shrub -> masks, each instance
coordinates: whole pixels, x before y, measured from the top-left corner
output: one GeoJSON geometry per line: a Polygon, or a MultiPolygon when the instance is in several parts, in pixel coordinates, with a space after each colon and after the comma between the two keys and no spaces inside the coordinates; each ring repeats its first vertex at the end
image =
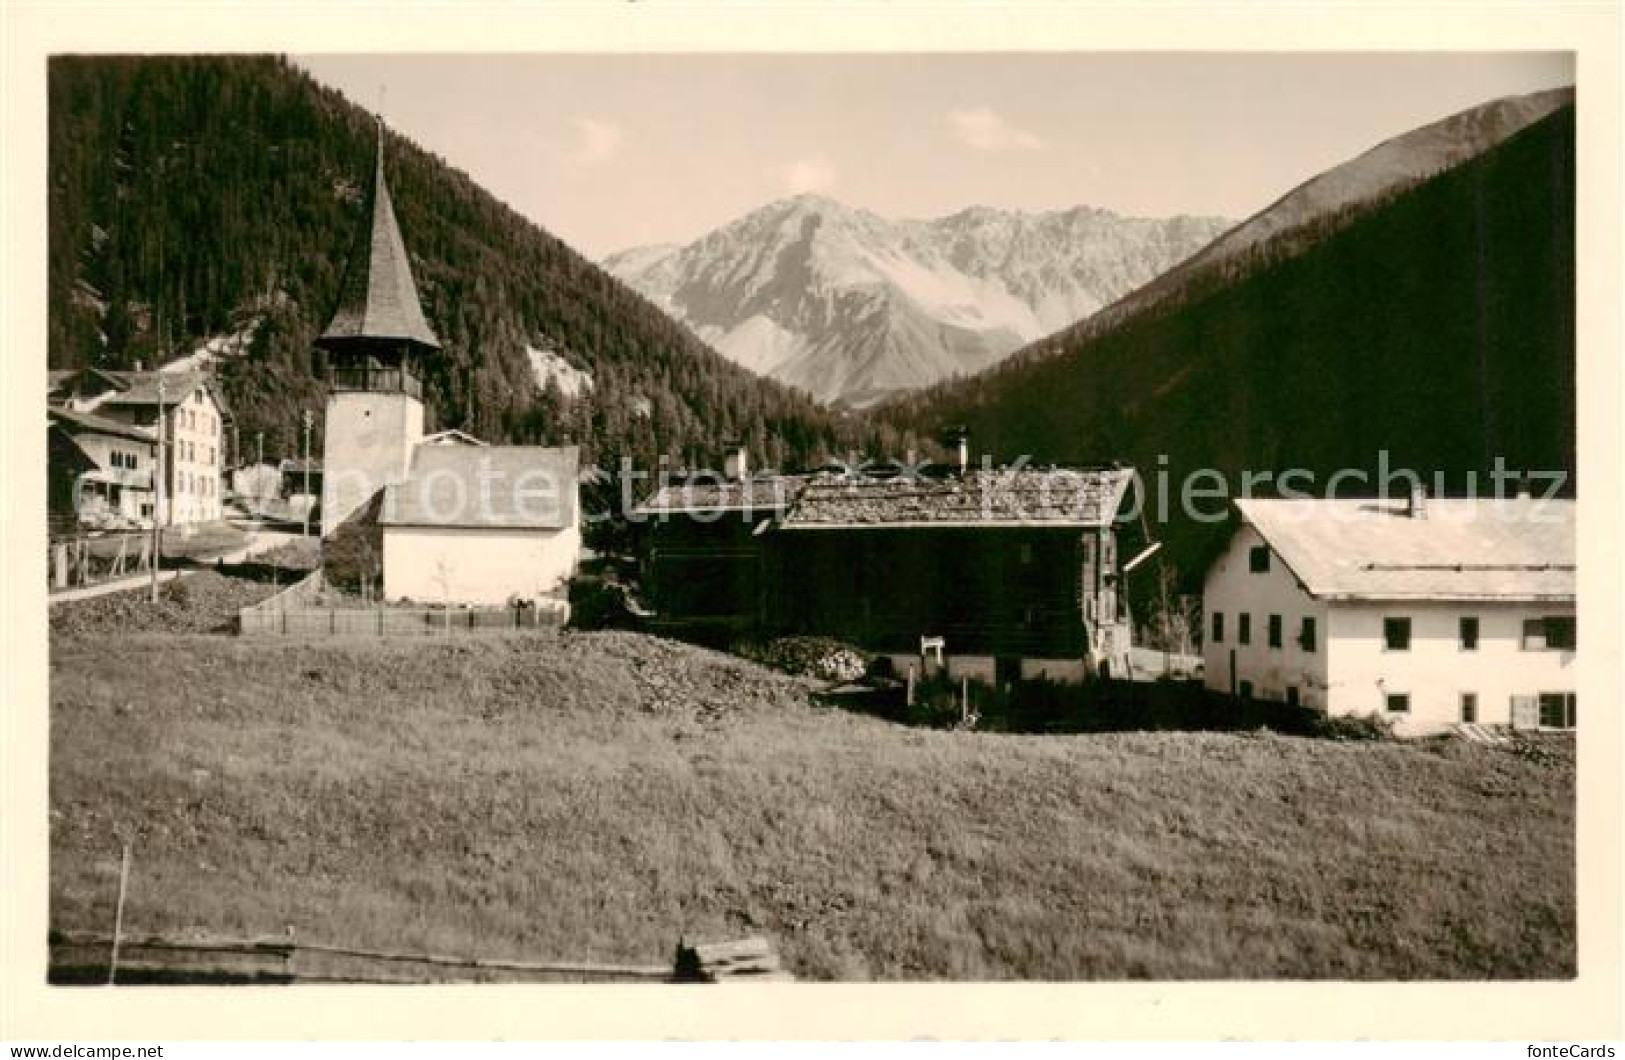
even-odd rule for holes
{"type": "Polygon", "coordinates": [[[1318,716],[1311,725],[1308,735],[1318,738],[1342,741],[1373,740],[1384,740],[1393,738],[1393,723],[1382,716],[1373,713],[1361,715],[1318,716]]]}

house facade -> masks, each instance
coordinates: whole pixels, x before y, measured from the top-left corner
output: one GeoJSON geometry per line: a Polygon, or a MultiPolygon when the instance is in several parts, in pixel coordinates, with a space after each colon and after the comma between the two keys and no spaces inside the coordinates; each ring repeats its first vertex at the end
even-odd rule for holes
{"type": "Polygon", "coordinates": [[[577,449],[427,443],[416,448],[407,480],[387,488],[381,515],[385,599],[489,606],[565,595],[581,548],[577,449]]]}
{"type": "Polygon", "coordinates": [[[231,417],[209,373],[202,371],[110,371],[90,368],[52,375],[47,405],[71,413],[91,414],[98,419],[162,436],[164,448],[162,481],[153,507],[161,524],[173,526],[215,521],[221,519],[227,456],[224,445],[231,417]]]}
{"type": "Polygon", "coordinates": [[[148,430],[88,413],[53,407],[48,408],[48,505],[53,531],[68,532],[83,527],[150,526],[156,510],[155,477],[157,438],[148,430]]]}
{"type": "Polygon", "coordinates": [[[1575,723],[1576,657],[1574,504],[1567,500],[1493,499],[1428,499],[1418,495],[1405,500],[1238,500],[1240,522],[1227,547],[1208,572],[1204,589],[1204,670],[1207,686],[1217,692],[1305,706],[1335,716],[1378,715],[1391,721],[1400,734],[1420,735],[1463,724],[1572,729],[1575,723]]]}

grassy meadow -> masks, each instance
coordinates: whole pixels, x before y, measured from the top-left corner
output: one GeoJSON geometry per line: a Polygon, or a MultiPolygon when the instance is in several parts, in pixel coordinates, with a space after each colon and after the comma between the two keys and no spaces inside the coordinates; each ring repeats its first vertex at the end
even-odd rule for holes
{"type": "Polygon", "coordinates": [[[660,962],[677,941],[768,934],[796,976],[813,979],[1424,978],[1569,977],[1575,964],[1573,746],[1563,741],[1497,749],[1458,741],[1335,743],[1257,733],[1125,733],[1031,736],[917,730],[813,704],[807,683],[729,656],[629,633],[570,633],[475,640],[294,643],[202,635],[55,636],[51,650],[51,926],[76,932],[111,929],[121,838],[135,849],[125,924],[134,932],[279,933],[291,925],[305,941],[500,957],[660,962]]]}

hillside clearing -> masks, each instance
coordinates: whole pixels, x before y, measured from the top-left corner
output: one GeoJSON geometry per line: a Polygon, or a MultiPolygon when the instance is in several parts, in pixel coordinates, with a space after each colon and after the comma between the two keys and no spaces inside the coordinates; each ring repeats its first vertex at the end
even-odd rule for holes
{"type": "Polygon", "coordinates": [[[72,931],[111,927],[121,837],[135,849],[126,923],[132,931],[280,932],[290,924],[308,941],[495,956],[642,961],[667,956],[676,940],[769,934],[797,976],[816,979],[1391,978],[1566,977],[1575,970],[1573,744],[1494,748],[1456,742],[1339,744],[1265,735],[1158,733],[1034,736],[919,731],[810,704],[807,683],[718,653],[624,632],[454,641],[254,643],[219,637],[161,634],[53,639],[50,807],[51,926],[72,931]]]}

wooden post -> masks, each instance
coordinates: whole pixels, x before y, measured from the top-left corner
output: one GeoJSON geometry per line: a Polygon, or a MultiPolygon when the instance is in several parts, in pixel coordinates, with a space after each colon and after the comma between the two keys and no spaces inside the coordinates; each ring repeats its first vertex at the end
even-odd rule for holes
{"type": "Polygon", "coordinates": [[[165,386],[161,373],[158,382],[158,401],[156,425],[155,467],[153,473],[154,495],[152,535],[153,560],[150,585],[150,602],[156,604],[159,598],[159,572],[161,567],[162,545],[162,518],[164,514],[166,461],[165,437],[165,386]]]}
{"type": "Polygon", "coordinates": [[[127,887],[130,862],[130,845],[126,841],[123,845],[120,876],[110,957],[108,985],[115,984],[124,909],[127,887]]]}
{"type": "Polygon", "coordinates": [[[911,663],[908,668],[907,674],[906,695],[906,704],[913,707],[915,700],[916,666],[911,663]]]}
{"type": "Polygon", "coordinates": [[[64,589],[68,587],[69,577],[68,548],[66,544],[58,542],[54,547],[55,573],[54,585],[58,589],[64,589]]]}
{"type": "Polygon", "coordinates": [[[961,699],[962,715],[962,724],[968,722],[969,712],[968,675],[962,675],[961,699]]]}

